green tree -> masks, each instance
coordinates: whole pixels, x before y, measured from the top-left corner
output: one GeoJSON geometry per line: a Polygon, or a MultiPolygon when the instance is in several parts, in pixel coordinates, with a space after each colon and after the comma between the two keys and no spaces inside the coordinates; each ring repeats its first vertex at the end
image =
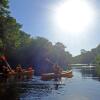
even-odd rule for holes
{"type": "Polygon", "coordinates": [[[95,60],[96,66],[96,71],[97,75],[99,75],[100,77],[100,55],[98,55],[95,60]]]}

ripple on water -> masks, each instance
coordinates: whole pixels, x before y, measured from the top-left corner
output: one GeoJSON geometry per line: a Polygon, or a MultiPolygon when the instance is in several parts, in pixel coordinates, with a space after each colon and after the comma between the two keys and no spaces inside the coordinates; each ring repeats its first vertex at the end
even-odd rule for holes
{"type": "MultiPolygon", "coordinates": [[[[58,82],[52,81],[54,80],[48,81],[44,81],[40,80],[40,77],[35,77],[34,75],[32,79],[28,79],[20,81],[18,80],[13,82],[13,80],[8,81],[6,85],[6,83],[1,85],[2,88],[3,86],[3,90],[4,88],[6,93],[8,93],[8,89],[9,91],[8,99],[10,95],[14,95],[16,97],[14,98],[19,98],[21,100],[53,100],[99,100],[100,96],[100,82],[98,77],[93,75],[88,75],[92,73],[89,71],[83,72],[85,71],[81,71],[81,69],[76,69],[74,70],[73,71],[74,77],[72,78],[62,78],[62,81],[58,82]]],[[[2,90],[0,87],[0,91],[2,90]]],[[[1,98],[0,100],[2,100],[1,98]]],[[[14,100],[13,98],[12,100],[14,100]]]]}

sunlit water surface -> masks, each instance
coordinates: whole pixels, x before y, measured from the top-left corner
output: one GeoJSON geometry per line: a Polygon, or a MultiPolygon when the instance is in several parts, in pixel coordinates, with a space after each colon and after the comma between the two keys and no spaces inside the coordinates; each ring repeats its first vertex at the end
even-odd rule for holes
{"type": "Polygon", "coordinates": [[[79,69],[73,68],[73,75],[75,75],[71,78],[62,78],[62,80],[58,82],[51,80],[53,81],[42,81],[41,82],[40,77],[36,77],[34,75],[32,79],[16,79],[0,80],[0,100],[99,100],[100,98],[100,78],[96,76],[95,71],[92,69],[79,69]]]}

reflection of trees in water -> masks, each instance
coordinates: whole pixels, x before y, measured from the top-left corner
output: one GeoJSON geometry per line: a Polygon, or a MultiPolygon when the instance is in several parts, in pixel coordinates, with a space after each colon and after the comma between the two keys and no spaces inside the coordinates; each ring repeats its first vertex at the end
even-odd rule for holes
{"type": "Polygon", "coordinates": [[[27,98],[34,97],[38,97],[40,98],[44,96],[48,96],[48,94],[52,93],[52,90],[57,90],[59,89],[59,85],[61,84],[55,84],[57,83],[53,84],[50,84],[46,83],[48,84],[43,84],[43,81],[42,83],[31,81],[25,80],[27,81],[22,81],[16,80],[18,81],[14,80],[0,80],[0,100],[20,100],[20,98],[27,98]]]}
{"type": "Polygon", "coordinates": [[[96,80],[100,81],[100,76],[99,78],[96,72],[95,68],[81,68],[80,72],[81,72],[83,78],[85,78],[89,77],[96,80]]]}
{"type": "Polygon", "coordinates": [[[17,88],[19,86],[16,86],[15,82],[11,83],[7,82],[7,80],[0,80],[0,100],[19,100],[16,98],[19,98],[19,93],[18,95],[17,88]]]}
{"type": "Polygon", "coordinates": [[[82,77],[91,77],[95,76],[95,71],[93,69],[89,69],[83,68],[81,69],[82,77]]]}
{"type": "MultiPolygon", "coordinates": [[[[37,97],[41,98],[42,97],[47,96],[52,93],[52,90],[58,90],[59,89],[59,85],[61,84],[46,84],[36,83],[34,84],[35,83],[31,84],[27,85],[29,84],[24,84],[26,85],[25,88],[26,86],[28,90],[25,94],[24,92],[21,97],[23,98],[34,97],[34,98],[37,97]]],[[[44,81],[44,83],[45,83],[45,82],[44,81]]]]}

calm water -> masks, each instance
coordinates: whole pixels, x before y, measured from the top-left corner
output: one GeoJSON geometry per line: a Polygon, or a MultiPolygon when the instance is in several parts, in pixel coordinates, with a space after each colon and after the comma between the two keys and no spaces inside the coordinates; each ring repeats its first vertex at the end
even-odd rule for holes
{"type": "Polygon", "coordinates": [[[32,79],[23,79],[25,80],[19,79],[13,79],[13,78],[6,80],[0,80],[0,100],[99,100],[100,98],[100,78],[96,76],[95,72],[94,70],[86,69],[85,70],[81,69],[77,69],[73,68],[73,78],[61,78],[63,79],[59,82],[51,81],[42,81],[41,82],[40,77],[34,77],[34,75],[32,79]]]}

